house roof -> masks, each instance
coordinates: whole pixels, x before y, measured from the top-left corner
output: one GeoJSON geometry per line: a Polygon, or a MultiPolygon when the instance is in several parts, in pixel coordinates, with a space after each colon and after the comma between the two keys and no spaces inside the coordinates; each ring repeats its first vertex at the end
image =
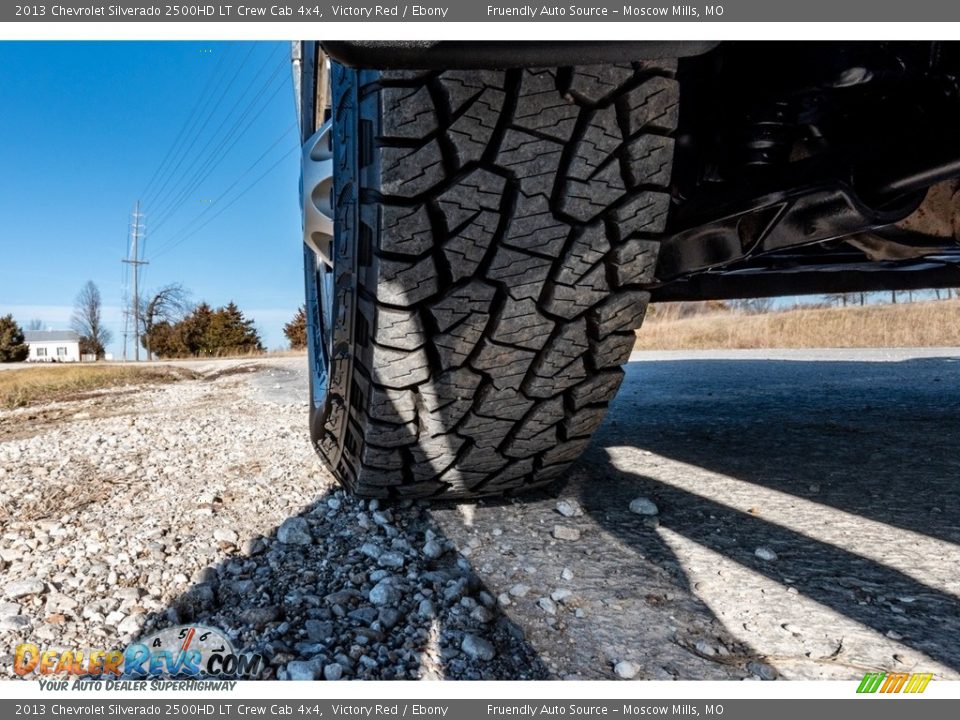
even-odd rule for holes
{"type": "Polygon", "coordinates": [[[25,331],[24,336],[27,343],[35,342],[79,342],[80,338],[79,334],[73,331],[25,331]]]}

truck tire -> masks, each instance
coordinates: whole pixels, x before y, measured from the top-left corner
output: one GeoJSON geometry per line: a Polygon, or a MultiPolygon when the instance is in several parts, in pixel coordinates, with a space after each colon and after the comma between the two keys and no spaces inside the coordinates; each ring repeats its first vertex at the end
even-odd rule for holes
{"type": "Polygon", "coordinates": [[[307,279],[312,362],[325,355],[325,367],[314,373],[311,434],[319,454],[348,489],[363,497],[460,499],[524,491],[556,480],[586,447],[617,390],[648,302],[660,237],[665,228],[678,101],[674,60],[628,64],[497,71],[379,71],[331,65],[334,240],[325,336],[316,270],[308,254],[307,279]]]}

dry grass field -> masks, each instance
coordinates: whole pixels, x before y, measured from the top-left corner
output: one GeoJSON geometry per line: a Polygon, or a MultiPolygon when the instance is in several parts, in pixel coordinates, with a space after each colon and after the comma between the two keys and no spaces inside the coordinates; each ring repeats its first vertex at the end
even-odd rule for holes
{"type": "Polygon", "coordinates": [[[670,313],[653,313],[637,334],[636,350],[807,348],[935,347],[960,346],[960,299],[901,304],[796,309],[756,314],[746,314],[727,311],[716,311],[679,319],[669,319],[670,313]]]}
{"type": "Polygon", "coordinates": [[[0,373],[0,408],[14,408],[52,401],[72,398],[80,394],[106,388],[147,383],[169,382],[191,376],[190,372],[182,369],[164,366],[139,367],[127,365],[91,364],[87,365],[47,365],[14,369],[0,373]]]}

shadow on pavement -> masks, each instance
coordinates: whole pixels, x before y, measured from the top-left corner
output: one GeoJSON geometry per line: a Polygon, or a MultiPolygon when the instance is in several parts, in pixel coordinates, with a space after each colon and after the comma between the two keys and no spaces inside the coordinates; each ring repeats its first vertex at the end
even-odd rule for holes
{"type": "MultiPolygon", "coordinates": [[[[730,506],[710,488],[710,472],[754,484],[759,495],[768,488],[891,526],[876,542],[902,563],[915,550],[898,527],[953,544],[960,543],[960,457],[956,451],[960,432],[960,362],[947,358],[888,363],[701,360],[633,363],[615,404],[580,467],[590,476],[580,485],[584,505],[599,524],[637,552],[668,568],[677,560],[655,533],[635,531],[638,519],[626,510],[632,497],[648,496],[661,507],[661,526],[803,595],[869,628],[890,636],[951,668],[960,669],[960,598],[924,584],[900,569],[806,535],[803,527],[787,527],[730,506]],[[695,467],[688,476],[705,469],[703,493],[636,472],[619,470],[599,455],[619,446],[635,447],[695,467]],[[758,546],[769,546],[781,555],[774,564],[753,555],[758,546]]],[[[960,549],[942,544],[955,561],[943,564],[943,580],[953,577],[960,562],[960,549]]],[[[682,465],[668,471],[683,474],[682,465]]]]}

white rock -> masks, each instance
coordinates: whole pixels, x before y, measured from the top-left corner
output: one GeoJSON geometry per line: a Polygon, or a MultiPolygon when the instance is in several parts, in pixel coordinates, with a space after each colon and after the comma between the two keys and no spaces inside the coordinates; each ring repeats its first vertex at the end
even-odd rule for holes
{"type": "Polygon", "coordinates": [[[527,585],[522,583],[517,583],[509,589],[509,594],[514,597],[521,598],[525,597],[529,592],[531,588],[527,585]]]}
{"type": "Polygon", "coordinates": [[[136,613],[128,616],[117,625],[117,631],[122,635],[134,635],[140,632],[143,622],[145,616],[141,613],[136,613]]]}
{"type": "Polygon", "coordinates": [[[639,667],[635,664],[629,661],[618,661],[614,667],[614,671],[617,676],[623,679],[633,679],[639,672],[639,667]]]}
{"type": "Polygon", "coordinates": [[[579,502],[573,499],[561,499],[557,504],[556,509],[563,517],[577,517],[583,515],[583,510],[579,502]]]}
{"type": "Polygon", "coordinates": [[[552,532],[553,537],[560,540],[573,541],[580,540],[581,534],[580,529],[567,527],[568,526],[555,525],[552,532]]]}
{"type": "Polygon", "coordinates": [[[227,528],[216,528],[213,533],[214,539],[220,542],[224,542],[233,544],[237,544],[238,537],[237,533],[231,529],[227,528]]]}
{"type": "Polygon", "coordinates": [[[299,545],[308,545],[312,543],[312,539],[307,521],[301,517],[293,517],[285,520],[281,525],[277,531],[277,538],[281,543],[299,545]]]}
{"type": "Polygon", "coordinates": [[[430,539],[423,545],[422,552],[424,556],[430,559],[438,559],[443,553],[443,549],[439,543],[434,539],[430,539]]]}
{"type": "Polygon", "coordinates": [[[475,660],[490,661],[495,657],[496,652],[492,644],[486,640],[477,636],[470,634],[466,634],[463,639],[461,645],[461,650],[469,657],[475,660]]]}
{"type": "Polygon", "coordinates": [[[646,516],[654,516],[658,514],[659,510],[656,504],[646,497],[639,497],[632,500],[629,505],[629,510],[636,514],[646,516]]]}
{"type": "Polygon", "coordinates": [[[556,603],[551,599],[546,597],[542,597],[538,599],[538,606],[545,612],[551,615],[555,615],[557,611],[556,603]]]}
{"type": "Polygon", "coordinates": [[[319,661],[315,660],[307,661],[292,661],[286,664],[286,670],[288,679],[295,681],[311,681],[317,679],[321,670],[321,665],[319,661]]]}
{"type": "Polygon", "coordinates": [[[401,599],[401,592],[393,585],[389,579],[384,579],[377,583],[369,592],[369,599],[371,603],[377,606],[382,606],[395,605],[401,599]]]}
{"type": "Polygon", "coordinates": [[[772,562],[778,559],[777,553],[770,548],[765,546],[761,546],[755,549],[755,556],[762,560],[772,562]]]}
{"type": "Polygon", "coordinates": [[[40,581],[36,579],[29,579],[10,583],[5,586],[5,593],[9,598],[13,599],[42,593],[44,589],[44,584],[40,581]]]}

